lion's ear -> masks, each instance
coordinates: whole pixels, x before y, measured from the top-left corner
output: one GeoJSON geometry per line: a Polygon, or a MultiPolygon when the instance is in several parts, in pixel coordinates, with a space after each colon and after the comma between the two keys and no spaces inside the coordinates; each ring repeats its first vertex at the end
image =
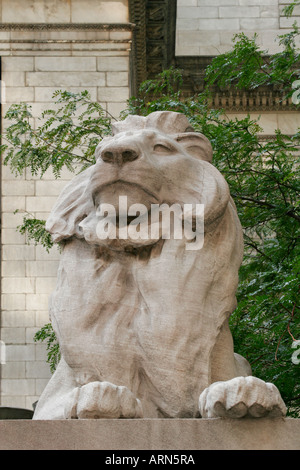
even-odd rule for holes
{"type": "Polygon", "coordinates": [[[211,163],[213,156],[213,152],[211,144],[207,138],[202,134],[194,132],[187,132],[176,135],[176,139],[185,149],[185,151],[194,157],[211,163]]]}
{"type": "Polygon", "coordinates": [[[75,177],[71,181],[62,191],[47,220],[46,225],[46,229],[51,235],[54,242],[58,242],[65,239],[75,236],[82,238],[83,236],[80,229],[79,224],[93,209],[93,201],[89,189],[90,176],[93,171],[93,166],[92,166],[75,177]]]}

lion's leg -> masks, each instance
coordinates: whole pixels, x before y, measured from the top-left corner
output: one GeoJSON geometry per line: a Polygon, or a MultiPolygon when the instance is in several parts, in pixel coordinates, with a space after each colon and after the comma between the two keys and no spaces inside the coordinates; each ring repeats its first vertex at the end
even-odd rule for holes
{"type": "Polygon", "coordinates": [[[221,328],[211,355],[211,372],[210,383],[227,380],[240,376],[247,376],[252,375],[251,366],[245,358],[238,354],[234,353],[234,348],[232,336],[229,327],[228,320],[226,320],[221,328]]]}
{"type": "Polygon", "coordinates": [[[117,386],[109,382],[102,381],[90,381],[81,385],[76,378],[75,374],[65,361],[62,358],[55,373],[49,382],[37,404],[33,419],[39,420],[46,419],[55,419],[120,418],[138,418],[142,417],[142,407],[140,401],[136,399],[130,390],[124,386],[117,386]]]}
{"type": "Polygon", "coordinates": [[[204,389],[199,398],[199,409],[200,413],[203,418],[211,418],[222,417],[235,418],[250,417],[254,418],[261,417],[280,417],[285,415],[286,411],[285,405],[276,386],[272,384],[251,376],[251,367],[247,360],[238,354],[233,353],[233,343],[231,335],[227,321],[222,327],[212,354],[211,379],[211,385],[204,389]]]}
{"type": "Polygon", "coordinates": [[[34,414],[33,419],[40,420],[63,419],[67,418],[66,414],[67,404],[73,403],[77,388],[75,378],[72,370],[62,358],[55,372],[51,378],[38,401],[34,414]]]}

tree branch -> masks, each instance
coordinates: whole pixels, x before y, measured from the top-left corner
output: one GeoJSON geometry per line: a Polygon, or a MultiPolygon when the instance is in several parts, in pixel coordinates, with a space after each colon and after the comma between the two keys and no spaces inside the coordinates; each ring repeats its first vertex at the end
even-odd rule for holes
{"type": "MultiPolygon", "coordinates": [[[[243,196],[236,194],[232,194],[232,196],[238,199],[239,199],[252,202],[260,206],[265,207],[272,209],[279,209],[276,205],[269,203],[265,201],[259,200],[254,198],[243,196]]],[[[295,212],[291,209],[283,214],[295,219],[296,220],[299,222],[300,222],[300,216],[294,213],[295,212]]]]}

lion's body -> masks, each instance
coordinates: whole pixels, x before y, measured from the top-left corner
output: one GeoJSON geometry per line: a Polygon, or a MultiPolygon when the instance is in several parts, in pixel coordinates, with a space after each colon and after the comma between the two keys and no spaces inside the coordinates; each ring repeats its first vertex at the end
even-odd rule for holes
{"type": "MultiPolygon", "coordinates": [[[[79,386],[91,381],[107,381],[117,385],[125,385],[142,401],[144,412],[148,411],[150,417],[168,416],[195,417],[198,413],[197,399],[201,391],[211,383],[222,378],[233,378],[236,374],[230,332],[222,336],[220,348],[224,356],[222,362],[218,357],[218,364],[212,364],[214,348],[222,326],[226,329],[228,318],[235,305],[235,287],[237,283],[237,266],[240,260],[240,253],[236,253],[235,246],[240,234],[235,229],[228,232],[222,243],[232,247],[229,259],[225,256],[222,244],[215,250],[215,240],[210,239],[206,247],[197,254],[180,249],[174,250],[175,241],[171,241],[172,249],[168,250],[169,242],[165,242],[162,252],[146,261],[129,255],[126,262],[117,255],[108,260],[96,253],[100,250],[76,239],[66,243],[62,256],[57,287],[51,298],[51,319],[59,339],[64,359],[73,371],[79,386]],[[202,269],[208,262],[214,265],[213,269],[202,269]]],[[[219,227],[224,238],[226,220],[219,227]]],[[[227,220],[233,216],[228,209],[227,220]]],[[[212,238],[220,237],[219,231],[212,238]]]]}
{"type": "Polygon", "coordinates": [[[145,141],[145,146],[138,145],[141,158],[122,166],[114,166],[101,161],[81,175],[63,193],[48,222],[48,228],[56,239],[65,240],[59,268],[57,286],[51,298],[50,306],[51,320],[61,346],[62,360],[39,402],[34,419],[62,419],[66,417],[76,417],[76,395],[86,384],[107,382],[119,387],[126,387],[142,404],[144,417],[195,417],[199,415],[198,400],[200,393],[211,384],[220,380],[228,380],[242,374],[236,363],[228,320],[236,305],[235,295],[238,282],[238,270],[242,261],[243,251],[242,230],[227,185],[219,172],[208,162],[190,155],[180,142],[175,144],[175,139],[168,137],[174,144],[177,154],[157,159],[150,147],[150,141],[161,141],[162,133],[139,130],[120,134],[110,140],[117,146],[123,143],[145,141]],[[199,250],[186,250],[186,240],[160,240],[147,245],[137,245],[133,251],[124,249],[124,244],[112,245],[110,240],[98,242],[95,237],[94,206],[102,196],[106,203],[113,192],[105,192],[107,188],[121,188],[114,185],[116,181],[126,181],[122,188],[130,199],[130,186],[135,186],[135,196],[140,194],[143,203],[151,203],[154,196],[160,202],[205,203],[205,235],[203,248],[199,250]]]}

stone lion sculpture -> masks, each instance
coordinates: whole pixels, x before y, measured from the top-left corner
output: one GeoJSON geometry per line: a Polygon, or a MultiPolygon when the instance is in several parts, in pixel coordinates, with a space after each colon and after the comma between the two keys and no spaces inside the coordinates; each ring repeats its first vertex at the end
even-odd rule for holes
{"type": "Polygon", "coordinates": [[[50,299],[50,318],[60,345],[61,360],[38,402],[33,419],[134,418],[187,418],[284,416],[285,407],[279,392],[274,385],[251,376],[251,368],[246,360],[234,352],[228,320],[235,307],[238,272],[243,256],[243,236],[235,206],[224,178],[212,164],[212,148],[206,137],[193,131],[184,114],[172,112],[155,112],[146,117],[130,116],[114,125],[112,136],[103,139],[96,149],[96,163],[75,177],[62,192],[45,225],[55,242],[62,242],[62,251],[56,288],[50,299]],[[161,237],[142,239],[118,237],[120,210],[120,196],[126,196],[128,204],[141,204],[148,209],[154,204],[204,204],[204,241],[200,249],[187,249],[191,240],[161,237]],[[97,236],[100,204],[110,204],[116,208],[116,237],[103,239],[97,236]]]}

